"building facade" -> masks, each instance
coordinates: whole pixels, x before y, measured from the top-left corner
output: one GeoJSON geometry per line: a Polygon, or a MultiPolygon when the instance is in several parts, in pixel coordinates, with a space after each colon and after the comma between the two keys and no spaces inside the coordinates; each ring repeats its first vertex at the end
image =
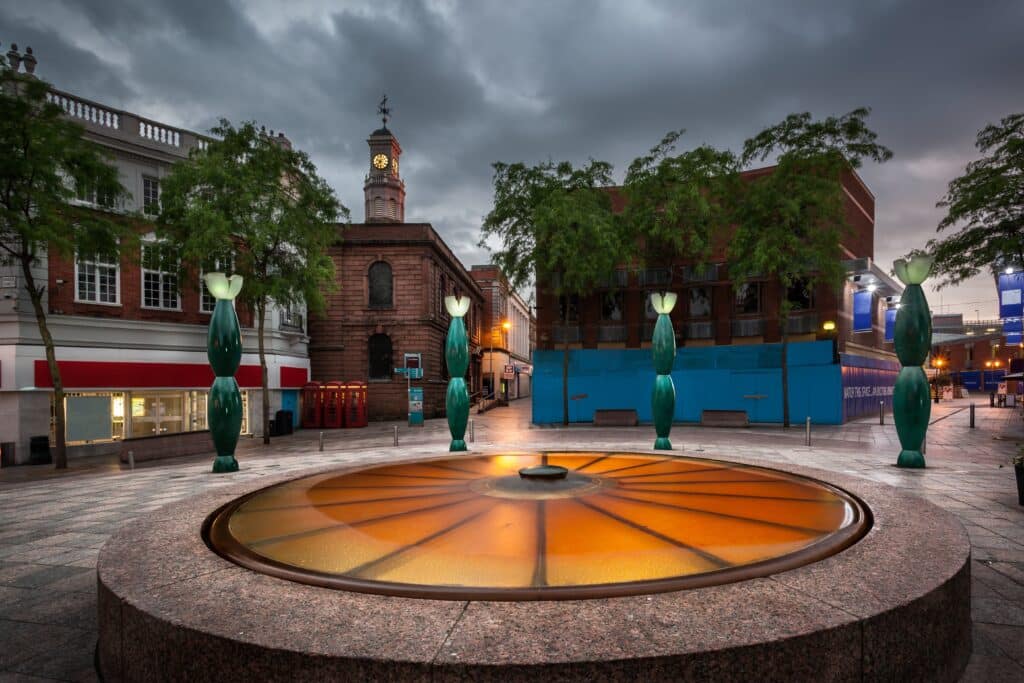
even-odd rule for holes
{"type": "MultiPolygon", "coordinates": [[[[206,396],[213,377],[206,356],[207,328],[214,303],[194,269],[183,283],[167,264],[175,260],[174,247],[156,241],[150,217],[159,212],[160,182],[174,164],[187,158],[190,149],[208,144],[204,136],[54,89],[48,99],[84,128],[86,137],[110,155],[129,196],[121,210],[142,235],[141,254],[122,254],[119,259],[70,258],[41,254],[33,272],[37,282],[45,282],[44,304],[67,397],[64,406],[69,457],[119,450],[125,440],[206,430],[206,396]]],[[[4,462],[11,464],[29,461],[31,437],[52,436],[52,387],[40,334],[23,278],[15,266],[0,266],[0,443],[9,444],[4,462]]],[[[266,337],[272,411],[283,405],[298,414],[298,390],[307,380],[309,363],[302,311],[270,309],[266,337]]],[[[244,349],[238,379],[245,404],[243,432],[261,432],[261,377],[253,315],[239,307],[244,349]]],[[[96,207],[95,198],[82,191],[77,200],[80,205],[96,207]]]]}
{"type": "MultiPolygon", "coordinates": [[[[535,355],[534,421],[542,424],[562,421],[562,349],[570,348],[570,421],[591,421],[594,410],[635,408],[641,420],[650,420],[650,387],[653,377],[648,349],[657,316],[649,301],[652,292],[669,289],[680,297],[671,315],[677,338],[676,384],[682,400],[677,403],[677,421],[700,421],[703,409],[746,411],[752,421],[777,422],[782,420],[780,283],[764,277],[740,283],[731,280],[725,254],[730,234],[716,235],[709,265],[699,267],[686,263],[661,263],[641,270],[624,267],[608,275],[604,286],[588,297],[556,297],[546,282],[537,283],[537,351],[535,355]]],[[[797,420],[812,415],[815,422],[835,423],[857,416],[870,402],[852,399],[871,398],[891,402],[891,391],[898,368],[891,341],[886,340],[886,322],[897,306],[902,287],[873,261],[875,197],[853,170],[842,180],[849,231],[841,245],[848,276],[840,290],[795,288],[785,293],[793,308],[785,324],[790,351],[790,406],[797,420]],[[814,398],[820,391],[831,395],[827,407],[814,398]]],[[[622,211],[625,199],[613,188],[613,209],[622,211]]],[[[773,171],[768,167],[743,174],[748,181],[773,171]]]]}
{"type": "Polygon", "coordinates": [[[474,399],[480,393],[481,339],[484,297],[479,286],[429,223],[404,223],[405,188],[399,170],[400,146],[386,123],[369,137],[369,168],[364,187],[365,223],[338,226],[338,242],[329,250],[340,282],[337,291],[328,295],[325,313],[310,320],[310,360],[313,379],[321,382],[363,380],[368,382],[368,413],[370,420],[403,419],[409,412],[409,388],[422,388],[424,417],[443,417],[448,378],[444,349],[450,318],[444,306],[445,295],[467,296],[473,301],[465,320],[470,343],[470,365],[466,382],[474,399]],[[414,380],[395,370],[406,367],[407,357],[415,358],[424,375],[414,380]]]}
{"type": "Polygon", "coordinates": [[[484,297],[482,328],[482,389],[484,397],[492,397],[502,400],[513,400],[530,396],[532,383],[532,356],[534,345],[535,318],[529,306],[515,290],[511,288],[507,279],[498,267],[492,264],[471,266],[471,274],[482,290],[484,297]]]}

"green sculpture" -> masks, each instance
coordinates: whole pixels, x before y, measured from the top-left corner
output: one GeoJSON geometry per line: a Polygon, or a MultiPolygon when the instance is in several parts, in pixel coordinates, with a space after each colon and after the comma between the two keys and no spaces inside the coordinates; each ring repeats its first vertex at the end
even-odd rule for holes
{"type": "Polygon", "coordinates": [[[653,358],[656,374],[655,383],[652,395],[652,411],[657,437],[653,449],[664,450],[671,450],[672,446],[669,437],[675,410],[675,389],[671,374],[676,352],[675,334],[669,314],[673,309],[677,300],[677,293],[651,293],[652,306],[658,315],[652,339],[653,358]]]}
{"type": "Polygon", "coordinates": [[[925,458],[920,450],[927,431],[930,415],[930,387],[922,366],[929,353],[932,335],[930,311],[921,285],[930,272],[933,258],[919,254],[908,261],[901,259],[894,262],[895,274],[905,285],[895,323],[894,334],[895,349],[902,367],[895,384],[893,396],[893,414],[902,448],[897,461],[898,467],[925,468],[925,458]]]}
{"type": "Polygon", "coordinates": [[[236,274],[228,278],[222,273],[208,273],[203,276],[209,291],[215,298],[216,303],[211,319],[208,334],[208,358],[216,376],[209,392],[207,406],[208,423],[217,453],[213,466],[213,473],[238,471],[239,467],[234,455],[240,433],[243,407],[239,388],[234,376],[240,364],[242,349],[239,324],[233,303],[242,286],[242,277],[236,274]]]}
{"type": "Polygon", "coordinates": [[[468,369],[469,359],[468,338],[463,319],[469,308],[471,302],[468,297],[445,296],[445,308],[451,316],[451,320],[445,347],[446,360],[450,377],[446,397],[446,413],[452,439],[449,451],[466,451],[467,447],[464,439],[469,413],[469,395],[464,377],[468,369]]]}

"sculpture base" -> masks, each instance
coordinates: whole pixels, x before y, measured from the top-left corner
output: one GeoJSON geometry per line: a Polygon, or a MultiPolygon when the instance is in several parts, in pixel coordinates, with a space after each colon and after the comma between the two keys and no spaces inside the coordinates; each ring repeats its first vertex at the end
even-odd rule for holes
{"type": "Polygon", "coordinates": [[[214,473],[221,473],[234,472],[239,470],[239,466],[237,461],[233,455],[227,456],[217,456],[214,461],[212,471],[214,473]]]}
{"type": "Polygon", "coordinates": [[[466,444],[463,439],[452,440],[449,450],[450,452],[463,451],[467,451],[468,449],[466,444]]]}
{"type": "Polygon", "coordinates": [[[924,468],[926,467],[924,455],[919,451],[911,450],[902,450],[899,455],[896,463],[898,467],[913,468],[924,468]]]}
{"type": "Polygon", "coordinates": [[[673,448],[671,443],[668,437],[658,437],[655,442],[653,448],[656,450],[672,450],[673,448]]]}

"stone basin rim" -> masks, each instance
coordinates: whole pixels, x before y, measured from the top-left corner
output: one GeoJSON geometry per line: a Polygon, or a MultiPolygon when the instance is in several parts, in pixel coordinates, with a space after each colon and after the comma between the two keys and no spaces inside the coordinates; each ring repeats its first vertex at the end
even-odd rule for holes
{"type": "MultiPolygon", "coordinates": [[[[612,598],[696,589],[765,577],[819,561],[842,552],[862,539],[871,529],[873,522],[871,510],[860,498],[840,487],[817,478],[760,465],[751,465],[723,459],[660,453],[660,455],[734,465],[749,469],[783,472],[821,487],[851,505],[855,517],[850,524],[796,551],[753,563],[677,577],[575,586],[500,588],[398,583],[374,580],[364,580],[301,568],[256,554],[234,538],[227,528],[231,514],[249,500],[275,487],[316,475],[302,474],[258,488],[219,507],[204,520],[201,531],[205,546],[222,558],[247,569],[285,580],[330,589],[408,598],[438,600],[501,601],[538,601],[612,598]]],[[[338,473],[355,473],[380,466],[374,464],[361,467],[338,467],[338,473]]],[[[592,453],[598,451],[557,449],[539,449],[536,453],[592,453]]],[[[607,452],[625,456],[650,454],[622,449],[607,452]]],[[[438,458],[424,458],[419,461],[458,459],[449,455],[438,458]]],[[[414,463],[418,460],[408,460],[401,463],[414,463]]]]}

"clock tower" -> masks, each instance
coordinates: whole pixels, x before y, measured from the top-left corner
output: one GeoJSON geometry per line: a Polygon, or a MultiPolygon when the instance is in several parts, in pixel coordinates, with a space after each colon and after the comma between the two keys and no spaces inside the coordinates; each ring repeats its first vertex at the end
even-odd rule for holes
{"type": "Polygon", "coordinates": [[[386,95],[380,103],[378,110],[383,122],[382,127],[372,133],[368,140],[370,159],[370,166],[364,185],[365,223],[404,223],[404,210],[405,188],[399,172],[399,158],[401,154],[401,148],[397,140],[386,126],[390,112],[386,95]]]}

